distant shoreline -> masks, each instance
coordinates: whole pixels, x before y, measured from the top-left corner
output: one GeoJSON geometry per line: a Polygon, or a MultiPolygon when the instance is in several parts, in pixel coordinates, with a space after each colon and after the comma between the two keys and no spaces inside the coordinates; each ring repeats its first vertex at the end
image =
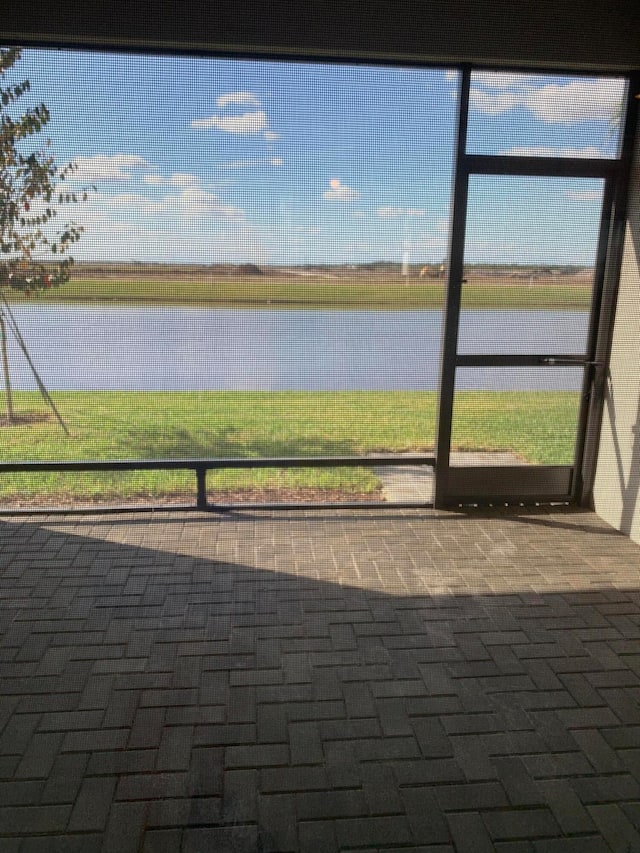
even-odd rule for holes
{"type": "MultiPolygon", "coordinates": [[[[159,262],[132,262],[76,261],[72,269],[72,277],[81,279],[110,277],[121,278],[173,277],[254,278],[291,278],[313,276],[328,278],[389,279],[402,278],[400,262],[377,261],[354,264],[276,264],[260,265],[251,263],[231,264],[216,263],[211,264],[159,262]]],[[[593,268],[574,264],[524,264],[508,263],[481,263],[465,264],[465,270],[472,275],[491,275],[503,277],[550,276],[590,276],[593,268]]],[[[421,274],[429,279],[444,279],[443,264],[425,262],[408,265],[408,279],[419,279],[421,274]]]]}

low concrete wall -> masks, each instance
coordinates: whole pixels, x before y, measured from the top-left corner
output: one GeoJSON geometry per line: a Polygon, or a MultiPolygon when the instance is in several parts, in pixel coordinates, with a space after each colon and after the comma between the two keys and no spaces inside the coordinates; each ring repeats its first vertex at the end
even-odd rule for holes
{"type": "Polygon", "coordinates": [[[625,237],[624,252],[610,364],[593,496],[594,507],[602,519],[640,543],[640,133],[636,145],[629,203],[629,212],[625,237]]]}

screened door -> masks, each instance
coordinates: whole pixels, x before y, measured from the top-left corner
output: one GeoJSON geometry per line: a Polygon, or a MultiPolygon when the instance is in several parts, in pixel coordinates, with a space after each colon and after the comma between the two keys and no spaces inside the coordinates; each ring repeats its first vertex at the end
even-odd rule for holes
{"type": "MultiPolygon", "coordinates": [[[[493,92],[491,74],[482,74],[480,84],[468,72],[463,75],[449,258],[449,282],[443,338],[436,471],[436,506],[462,503],[574,499],[580,493],[582,456],[591,396],[604,368],[596,359],[607,244],[617,162],[617,140],[584,150],[559,137],[553,145],[513,144],[519,134],[532,133],[536,123],[522,119],[503,148],[495,144],[496,128],[486,133],[487,115],[476,108],[484,84],[488,98],[493,92]],[[490,135],[494,149],[487,148],[490,135]]],[[[567,124],[558,123],[557,134],[568,134],[567,124]]]]}

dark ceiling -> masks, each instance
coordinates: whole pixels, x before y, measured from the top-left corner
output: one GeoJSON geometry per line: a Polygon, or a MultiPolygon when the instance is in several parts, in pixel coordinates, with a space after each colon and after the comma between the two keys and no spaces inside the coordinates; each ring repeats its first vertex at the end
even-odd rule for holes
{"type": "Polygon", "coordinates": [[[0,22],[0,39],[6,42],[165,50],[185,50],[263,54],[320,56],[342,58],[407,59],[440,62],[474,61],[495,64],[629,70],[640,67],[640,2],[636,0],[506,0],[447,2],[440,0],[370,0],[366,2],[309,0],[220,0],[216,2],[188,0],[154,3],[134,0],[98,3],[57,0],[25,2],[5,0],[0,22]]]}

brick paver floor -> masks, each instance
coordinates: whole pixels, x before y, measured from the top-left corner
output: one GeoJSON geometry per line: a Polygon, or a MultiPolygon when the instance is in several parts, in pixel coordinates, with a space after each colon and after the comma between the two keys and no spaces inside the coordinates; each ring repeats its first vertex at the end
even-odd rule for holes
{"type": "Polygon", "coordinates": [[[162,514],[115,517],[0,520],[0,851],[95,853],[307,851],[564,851],[640,851],[640,549],[587,511],[539,509],[444,514],[433,511],[201,515],[162,514]]]}

